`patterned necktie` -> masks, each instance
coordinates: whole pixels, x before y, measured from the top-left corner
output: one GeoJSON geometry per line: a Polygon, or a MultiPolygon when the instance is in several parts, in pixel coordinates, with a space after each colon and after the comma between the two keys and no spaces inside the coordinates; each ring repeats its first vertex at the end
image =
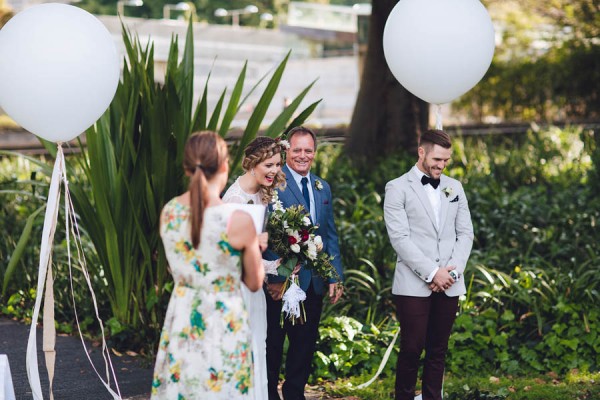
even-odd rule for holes
{"type": "Polygon", "coordinates": [[[423,175],[421,179],[421,183],[424,185],[430,184],[435,190],[439,185],[440,183],[440,179],[434,179],[425,175],[423,175]]]}
{"type": "Polygon", "coordinates": [[[307,210],[310,214],[310,200],[308,186],[308,181],[307,177],[303,177],[301,180],[302,188],[302,193],[307,205],[307,210]]]}

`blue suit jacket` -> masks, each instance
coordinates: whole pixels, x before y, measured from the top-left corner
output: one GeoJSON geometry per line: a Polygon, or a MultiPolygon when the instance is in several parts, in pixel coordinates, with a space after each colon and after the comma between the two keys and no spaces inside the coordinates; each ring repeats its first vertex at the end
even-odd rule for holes
{"type": "MultiPolygon", "coordinates": [[[[332,264],[336,269],[340,279],[343,279],[343,275],[339,245],[333,214],[331,189],[328,183],[322,179],[311,173],[309,178],[313,193],[315,205],[316,219],[313,223],[319,226],[315,233],[321,236],[323,243],[323,251],[334,257],[332,264]],[[318,190],[315,185],[316,180],[321,181],[322,189],[318,190]]],[[[287,184],[285,190],[278,190],[279,199],[285,208],[298,204],[303,205],[307,210],[308,207],[301,192],[293,178],[287,165],[285,165],[282,169],[286,176],[287,184]]],[[[336,282],[336,279],[326,283],[322,278],[312,271],[302,266],[298,274],[301,288],[306,292],[311,282],[316,293],[322,295],[325,293],[326,285],[336,282]]],[[[272,251],[268,249],[263,255],[264,259],[274,260],[280,257],[272,251]]],[[[268,275],[268,282],[283,282],[286,278],[282,276],[278,276],[268,275]]]]}

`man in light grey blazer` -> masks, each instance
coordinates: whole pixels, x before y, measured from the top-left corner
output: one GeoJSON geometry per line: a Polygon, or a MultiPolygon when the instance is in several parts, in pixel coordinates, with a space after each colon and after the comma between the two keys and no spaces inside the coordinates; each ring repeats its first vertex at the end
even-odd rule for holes
{"type": "Polygon", "coordinates": [[[451,142],[449,136],[441,130],[428,130],[421,135],[418,150],[418,161],[412,169],[400,177],[387,183],[384,205],[384,216],[390,241],[397,254],[397,259],[392,290],[401,329],[400,353],[398,357],[395,390],[396,400],[413,400],[421,353],[425,350],[425,357],[422,380],[422,400],[442,400],[441,392],[448,341],[458,308],[458,296],[466,293],[463,275],[472,246],[473,230],[468,203],[461,182],[442,174],[451,156],[451,142]]]}

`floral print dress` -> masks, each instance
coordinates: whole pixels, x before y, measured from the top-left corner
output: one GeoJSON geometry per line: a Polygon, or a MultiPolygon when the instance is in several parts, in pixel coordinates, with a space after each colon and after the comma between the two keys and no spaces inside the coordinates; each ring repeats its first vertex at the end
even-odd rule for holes
{"type": "Polygon", "coordinates": [[[200,244],[196,250],[192,247],[189,221],[190,215],[189,208],[173,198],[164,208],[161,215],[161,235],[175,284],[168,307],[161,335],[152,384],[152,399],[232,399],[253,398],[251,336],[247,313],[240,290],[241,272],[241,254],[228,243],[226,232],[231,211],[227,207],[213,206],[205,210],[200,244]]]}

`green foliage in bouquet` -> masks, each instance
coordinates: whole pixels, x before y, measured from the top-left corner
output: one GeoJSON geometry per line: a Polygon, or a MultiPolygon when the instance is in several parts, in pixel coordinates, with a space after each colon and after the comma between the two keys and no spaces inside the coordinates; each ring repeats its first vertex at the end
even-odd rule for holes
{"type": "Polygon", "coordinates": [[[320,276],[326,280],[339,280],[338,274],[331,262],[333,258],[323,251],[323,243],[321,237],[315,233],[319,226],[313,225],[305,208],[301,205],[295,205],[285,209],[277,197],[274,201],[273,211],[268,220],[267,229],[269,236],[269,246],[282,260],[278,270],[279,275],[289,277],[298,263],[303,263],[306,268],[313,270],[320,276]]]}

